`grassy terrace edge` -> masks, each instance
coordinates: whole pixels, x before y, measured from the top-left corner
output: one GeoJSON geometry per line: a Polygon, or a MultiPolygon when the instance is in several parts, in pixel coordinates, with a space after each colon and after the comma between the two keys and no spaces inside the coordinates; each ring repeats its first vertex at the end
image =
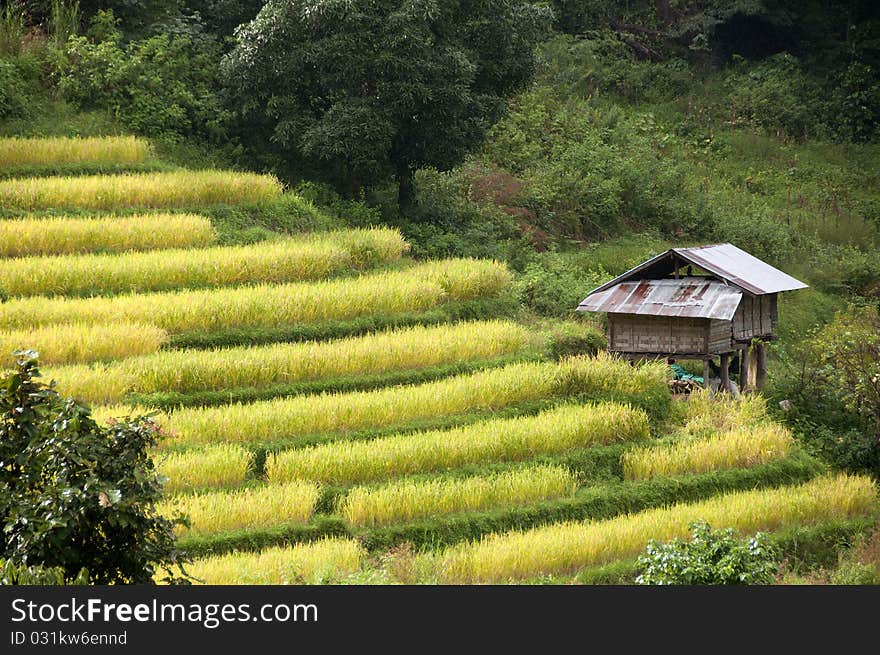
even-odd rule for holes
{"type": "Polygon", "coordinates": [[[635,482],[615,482],[582,488],[571,498],[500,510],[453,515],[370,529],[354,529],[337,515],[318,514],[307,524],[278,525],[268,529],[238,531],[195,538],[183,538],[179,543],[180,547],[195,556],[241,550],[258,550],[269,546],[313,540],[325,536],[356,536],[370,552],[377,553],[409,541],[416,549],[433,550],[495,532],[503,532],[567,520],[603,519],[671,504],[705,499],[723,492],[769,488],[807,481],[826,470],[825,466],[803,452],[795,452],[782,460],[746,469],[733,469],[712,473],[635,482]]]}
{"type": "Polygon", "coordinates": [[[333,320],[310,324],[291,325],[278,327],[264,327],[183,332],[170,335],[166,348],[206,349],[233,346],[260,345],[282,342],[295,342],[315,340],[326,340],[359,335],[384,329],[417,326],[429,326],[458,321],[497,318],[511,318],[521,310],[516,299],[511,293],[505,293],[496,298],[454,301],[423,311],[406,312],[360,317],[350,320],[333,320]]]}

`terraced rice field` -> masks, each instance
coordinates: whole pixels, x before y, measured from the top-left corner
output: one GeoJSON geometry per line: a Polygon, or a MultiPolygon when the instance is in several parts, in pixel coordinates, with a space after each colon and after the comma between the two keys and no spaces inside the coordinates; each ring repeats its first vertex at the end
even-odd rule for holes
{"type": "Polygon", "coordinates": [[[511,280],[507,268],[493,261],[449,260],[418,265],[406,270],[365,274],[359,277],[284,284],[264,284],[194,290],[181,290],[83,298],[36,296],[11,299],[0,306],[0,329],[18,329],[69,322],[94,325],[109,322],[129,322],[144,321],[173,333],[226,328],[253,328],[314,323],[375,315],[424,311],[448,302],[495,296],[504,291],[511,280]]]}
{"type": "Polygon", "coordinates": [[[30,211],[60,208],[111,211],[127,208],[144,208],[161,209],[264,201],[277,197],[282,191],[281,185],[274,177],[255,174],[213,170],[193,171],[182,170],[170,172],[140,173],[108,175],[10,178],[0,181],[0,206],[30,211]]]}
{"type": "Polygon", "coordinates": [[[0,257],[32,257],[100,252],[126,252],[210,246],[217,237],[209,219],[196,214],[157,213],[130,215],[109,215],[93,217],[60,216],[40,217],[28,216],[15,219],[0,220],[0,257]]]}
{"type": "Polygon", "coordinates": [[[510,294],[511,272],[499,262],[469,259],[413,263],[397,230],[376,229],[278,235],[277,239],[236,247],[217,246],[217,233],[205,206],[273,201],[283,190],[272,177],[222,171],[125,172],[151,156],[148,144],[129,138],[30,142],[0,139],[0,173],[18,166],[98,162],[119,168],[120,174],[0,179],[0,204],[22,215],[0,221],[0,287],[9,299],[0,304],[0,344],[7,366],[15,349],[37,349],[46,376],[57,381],[60,392],[94,403],[97,418],[144,411],[134,404],[153,394],[176,394],[181,406],[170,404],[154,417],[163,437],[153,457],[166,486],[161,511],[189,515],[191,527],[179,529],[180,544],[196,558],[188,570],[206,584],[287,584],[352,582],[505,583],[555,576],[566,582],[595,566],[635,558],[649,540],[685,536],[693,519],[748,532],[864,520],[878,510],[875,486],[866,477],[830,475],[769,418],[761,397],[722,400],[697,394],[673,412],[663,364],[632,365],[605,354],[554,360],[538,329],[479,309],[510,294]],[[179,348],[181,334],[223,335],[236,329],[237,345],[207,349],[179,348]],[[260,331],[326,327],[328,338],[268,344],[260,331]],[[471,303],[467,320],[438,321],[436,312],[453,303],[471,303]],[[425,315],[432,324],[400,327],[393,317],[425,315]],[[406,579],[395,577],[400,553],[411,553],[406,579]],[[260,400],[240,402],[242,390],[260,390],[260,400]],[[368,328],[347,333],[359,320],[368,328]]]}
{"type": "Polygon", "coordinates": [[[0,286],[8,295],[17,297],[59,295],[70,296],[109,295],[193,288],[231,286],[260,283],[280,283],[327,278],[333,274],[398,261],[407,246],[397,230],[374,229],[348,231],[304,238],[286,238],[242,246],[177,249],[119,254],[85,254],[20,258],[5,262],[0,271],[0,286]]]}
{"type": "Polygon", "coordinates": [[[148,142],[131,136],[85,138],[67,137],[27,138],[10,137],[0,139],[0,168],[33,165],[100,163],[106,163],[120,165],[140,163],[147,159],[152,150],[148,142]]]}

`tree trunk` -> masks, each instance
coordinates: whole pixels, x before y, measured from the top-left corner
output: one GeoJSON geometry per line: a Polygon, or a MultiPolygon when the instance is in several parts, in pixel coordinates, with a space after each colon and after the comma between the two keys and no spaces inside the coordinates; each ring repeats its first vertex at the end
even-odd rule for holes
{"type": "Polygon", "coordinates": [[[414,169],[407,163],[399,163],[397,169],[398,191],[398,202],[400,213],[407,214],[412,207],[414,202],[415,193],[414,182],[414,169]]]}
{"type": "Polygon", "coordinates": [[[766,348],[764,342],[760,341],[756,344],[757,358],[756,385],[756,391],[763,391],[766,383],[767,373],[767,363],[766,348]]]}

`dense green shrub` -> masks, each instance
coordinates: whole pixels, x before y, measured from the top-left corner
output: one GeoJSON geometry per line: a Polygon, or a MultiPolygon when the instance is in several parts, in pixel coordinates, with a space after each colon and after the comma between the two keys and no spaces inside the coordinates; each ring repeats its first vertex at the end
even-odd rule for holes
{"type": "Polygon", "coordinates": [[[47,568],[39,566],[30,566],[23,564],[18,564],[10,560],[0,560],[0,585],[65,585],[69,584],[82,585],[90,584],[88,572],[85,568],[72,580],[68,579],[66,572],[62,567],[47,568]]]}
{"type": "Polygon", "coordinates": [[[604,333],[593,325],[572,321],[554,323],[549,335],[549,352],[551,356],[559,359],[570,356],[582,354],[592,355],[608,346],[604,333]]]}
{"type": "Polygon", "coordinates": [[[875,310],[850,307],[827,326],[810,332],[804,342],[782,350],[771,379],[770,396],[788,408],[779,414],[795,431],[807,448],[838,468],[854,472],[866,472],[880,478],[880,396],[876,383],[880,375],[880,321],[875,310]]]}
{"type": "Polygon", "coordinates": [[[555,252],[537,254],[514,283],[514,291],[523,306],[543,316],[562,317],[572,316],[578,305],[590,291],[610,277],[602,270],[586,270],[575,265],[568,259],[555,252]]]}
{"type": "Polygon", "coordinates": [[[821,120],[822,110],[822,90],[820,85],[804,71],[801,62],[795,57],[786,52],[773,56],[755,65],[734,68],[727,76],[728,93],[724,100],[729,109],[732,120],[755,124],[772,131],[781,132],[800,139],[827,133],[821,120]]]}
{"type": "Polygon", "coordinates": [[[880,77],[874,67],[858,61],[852,61],[841,76],[838,83],[834,84],[832,97],[833,101],[831,121],[836,119],[838,135],[842,138],[857,141],[866,141],[874,139],[880,129],[880,77]]]}
{"type": "Polygon", "coordinates": [[[32,95],[31,86],[37,83],[39,72],[38,64],[33,58],[26,56],[12,57],[8,58],[0,56],[0,120],[15,118],[27,118],[31,112],[32,106],[32,95]]]}
{"type": "Polygon", "coordinates": [[[86,568],[93,583],[151,583],[161,568],[171,580],[185,581],[175,570],[185,557],[175,546],[174,526],[183,519],[170,520],[158,514],[155,504],[161,496],[162,486],[147,450],[156,445],[157,429],[147,417],[129,418],[104,427],[93,421],[89,408],[60,397],[52,386],[40,382],[34,352],[19,353],[17,368],[0,378],[0,519],[0,557],[19,565],[63,570],[64,581],[76,580],[86,568]]]}
{"type": "Polygon", "coordinates": [[[55,65],[58,87],[63,97],[83,107],[107,107],[126,127],[139,134],[173,140],[192,135],[216,140],[223,136],[225,113],[216,94],[219,83],[217,64],[220,54],[219,47],[214,39],[195,30],[170,31],[125,45],[112,13],[99,11],[92,21],[88,36],[71,36],[56,59],[55,65]]]}
{"type": "Polygon", "coordinates": [[[676,539],[664,544],[651,539],[646,549],[646,553],[637,560],[643,572],[636,577],[636,584],[657,585],[771,584],[778,569],[778,555],[768,536],[760,532],[744,541],[737,538],[734,529],[712,530],[705,521],[691,524],[692,535],[690,541],[676,539]]]}

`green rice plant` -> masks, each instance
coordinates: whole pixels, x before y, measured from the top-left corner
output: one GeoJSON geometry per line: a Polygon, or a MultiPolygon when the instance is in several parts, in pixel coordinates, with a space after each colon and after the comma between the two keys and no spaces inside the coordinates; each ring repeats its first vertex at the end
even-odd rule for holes
{"type": "Polygon", "coordinates": [[[40,364],[63,364],[95,362],[145,354],[157,351],[168,339],[167,332],[154,326],[134,323],[108,323],[95,325],[85,324],[61,324],[25,329],[0,331],[0,361],[5,366],[12,366],[15,360],[10,353],[17,350],[33,350],[38,352],[40,364]]]}
{"type": "Polygon", "coordinates": [[[566,468],[555,466],[540,466],[531,468],[457,480],[444,479],[421,481],[402,480],[377,487],[357,487],[349,491],[341,502],[340,512],[350,523],[361,526],[371,526],[416,519],[428,516],[527,504],[572,495],[578,487],[576,476],[566,468]]]}
{"type": "Polygon", "coordinates": [[[212,244],[217,238],[209,218],[193,214],[174,214],[154,213],[126,216],[75,217],[71,216],[47,217],[26,217],[18,219],[0,220],[0,257],[11,257],[57,255],[96,252],[144,251],[171,248],[202,247],[212,244]]]}
{"type": "Polygon", "coordinates": [[[367,554],[354,539],[326,538],[316,542],[289,546],[268,548],[259,552],[237,552],[198,559],[187,565],[187,571],[200,582],[211,585],[321,584],[333,579],[341,578],[358,570],[367,554]]]}
{"type": "Polygon", "coordinates": [[[491,358],[520,352],[537,341],[537,337],[522,326],[506,321],[483,321],[431,327],[413,327],[331,341],[230,348],[211,351],[167,350],[140,357],[94,366],[68,366],[44,371],[45,375],[57,381],[62,392],[87,402],[98,403],[122,402],[128,393],[193,392],[247,387],[254,388],[316,380],[415,369],[491,358]]]}
{"type": "Polygon", "coordinates": [[[320,279],[352,268],[365,261],[376,264],[393,262],[401,257],[407,245],[396,229],[362,230],[358,238],[350,238],[343,232],[265,241],[247,245],[115,254],[83,254],[19,258],[5,262],[0,267],[0,289],[10,296],[54,295],[107,295],[204,287],[234,286],[255,283],[278,283],[320,279]]]}
{"type": "Polygon", "coordinates": [[[319,496],[318,485],[309,482],[294,481],[281,484],[225,491],[211,491],[196,495],[182,495],[169,498],[158,504],[160,514],[171,516],[180,513],[188,517],[191,524],[189,528],[178,526],[177,531],[180,536],[191,536],[213,534],[231,531],[263,528],[277,524],[304,523],[312,516],[319,496]]]}
{"type": "MultiPolygon", "coordinates": [[[[519,363],[424,384],[369,391],[287,398],[218,407],[180,409],[161,421],[176,436],[171,440],[180,443],[250,442],[254,443],[371,428],[471,412],[498,409],[525,402],[552,397],[606,391],[608,387],[601,371],[617,381],[616,393],[637,393],[647,387],[656,375],[656,366],[634,368],[622,360],[604,356],[571,358],[560,363],[519,363]],[[619,375],[616,369],[626,369],[627,376],[619,375]]],[[[656,388],[666,388],[661,379],[656,388]]]]}
{"type": "Polygon", "coordinates": [[[717,433],[755,426],[770,421],[764,397],[758,394],[749,394],[736,397],[726,394],[713,394],[708,390],[699,390],[689,395],[685,415],[686,421],[684,431],[695,436],[707,436],[717,433]]]}
{"type": "Polygon", "coordinates": [[[874,482],[869,477],[838,474],[820,477],[802,485],[763,490],[727,493],[700,502],[655,509],[601,521],[559,523],[529,530],[490,535],[477,542],[466,543],[449,548],[439,558],[440,575],[446,582],[499,582],[548,574],[564,574],[582,568],[634,557],[653,539],[664,541],[688,536],[690,523],[701,520],[720,528],[730,527],[745,533],[811,524],[868,514],[876,509],[877,495],[874,482]]]}
{"type": "Polygon", "coordinates": [[[662,448],[646,448],[629,451],[622,456],[622,463],[625,479],[632,480],[700,473],[717,470],[752,466],[786,457],[793,442],[790,432],[780,425],[767,424],[758,427],[746,428],[704,438],[679,442],[662,448]]]}
{"type": "Polygon", "coordinates": [[[132,136],[106,136],[104,137],[45,137],[33,138],[11,137],[0,138],[0,168],[17,166],[97,163],[116,164],[121,165],[142,163],[151,155],[151,148],[148,142],[132,136]]]}
{"type": "Polygon", "coordinates": [[[235,486],[245,481],[252,454],[243,448],[233,444],[219,444],[201,449],[174,453],[161,453],[156,456],[156,465],[159,473],[167,478],[164,488],[165,493],[173,493],[213,487],[224,487],[235,486]]]}
{"type": "Polygon", "coordinates": [[[342,441],[305,448],[284,451],[270,455],[265,463],[269,481],[282,481],[300,479],[339,484],[352,484],[370,482],[413,473],[444,470],[468,465],[494,462],[527,460],[539,455],[555,454],[574,449],[623,441],[645,440],[650,436],[647,415],[641,410],[616,403],[582,405],[568,405],[532,416],[490,420],[449,430],[440,430],[409,434],[400,434],[368,441],[342,441]]]}
{"type": "Polygon", "coordinates": [[[171,172],[137,173],[116,175],[71,176],[14,178],[0,181],[0,205],[29,211],[57,208],[77,208],[107,211],[123,208],[139,207],[160,209],[262,201],[272,199],[281,193],[281,185],[273,176],[239,172],[214,170],[178,170],[171,172]]]}
{"type": "Polygon", "coordinates": [[[487,296],[499,295],[509,286],[510,274],[504,264],[483,260],[447,260],[415,266],[405,270],[367,274],[357,278],[281,284],[86,298],[57,298],[35,297],[16,299],[0,304],[0,329],[24,328],[66,322],[99,324],[109,322],[148,322],[173,333],[197,330],[220,330],[230,328],[257,328],[320,322],[413,311],[424,311],[444,303],[470,299],[475,294],[487,296]]]}

